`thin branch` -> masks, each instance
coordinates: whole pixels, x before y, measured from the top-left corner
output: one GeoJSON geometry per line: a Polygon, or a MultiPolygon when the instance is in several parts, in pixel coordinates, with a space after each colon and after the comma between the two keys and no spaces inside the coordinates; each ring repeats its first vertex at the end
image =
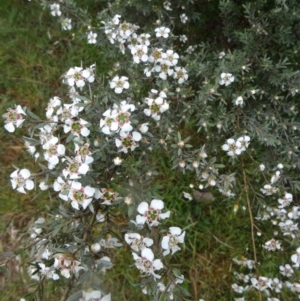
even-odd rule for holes
{"type": "MultiPolygon", "coordinates": [[[[250,221],[251,227],[251,238],[253,250],[253,254],[255,263],[255,267],[257,267],[257,256],[256,252],[255,235],[254,230],[255,224],[254,226],[254,221],[252,213],[250,200],[249,195],[249,190],[247,178],[245,171],[245,167],[244,162],[242,157],[241,159],[243,176],[244,187],[247,204],[250,221]]],[[[258,291],[259,295],[259,300],[262,301],[261,291],[258,291]]]]}

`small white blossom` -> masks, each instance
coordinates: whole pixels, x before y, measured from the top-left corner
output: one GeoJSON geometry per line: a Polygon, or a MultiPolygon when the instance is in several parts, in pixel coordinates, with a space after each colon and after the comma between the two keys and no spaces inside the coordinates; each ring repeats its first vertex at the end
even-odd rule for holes
{"type": "Polygon", "coordinates": [[[147,247],[151,247],[153,244],[153,240],[150,238],[144,237],[137,233],[126,233],[125,236],[125,240],[131,247],[134,251],[138,252],[142,250],[147,247]]]}
{"type": "Polygon", "coordinates": [[[115,76],[110,83],[110,88],[113,89],[116,94],[119,94],[123,92],[123,89],[128,89],[129,87],[129,85],[128,78],[124,76],[118,77],[120,76],[115,76]]]}
{"type": "Polygon", "coordinates": [[[180,67],[176,67],[173,76],[174,79],[178,80],[178,84],[182,84],[183,83],[188,79],[188,75],[186,70],[185,69],[180,67]]]}
{"type": "Polygon", "coordinates": [[[279,208],[284,208],[290,205],[293,200],[293,195],[289,193],[285,192],[285,196],[282,198],[278,199],[278,203],[281,205],[277,207],[279,208]]]}
{"type": "Polygon", "coordinates": [[[156,278],[160,278],[162,277],[154,272],[163,268],[163,265],[160,259],[158,259],[154,260],[154,255],[151,249],[147,248],[144,248],[141,252],[141,257],[136,254],[137,253],[132,253],[133,257],[135,261],[135,265],[141,272],[142,273],[148,276],[152,275],[156,278]]]}
{"type": "Polygon", "coordinates": [[[96,190],[93,188],[89,186],[83,187],[81,183],[73,181],[71,185],[69,193],[69,197],[72,202],[71,203],[72,207],[77,210],[80,210],[80,205],[85,210],[92,201],[96,190]]]}
{"type": "Polygon", "coordinates": [[[281,248],[281,243],[278,241],[274,239],[270,239],[272,240],[267,241],[263,247],[269,251],[273,251],[280,250],[281,248]]]}
{"type": "Polygon", "coordinates": [[[294,268],[295,267],[299,268],[300,266],[300,246],[298,249],[297,247],[296,254],[294,254],[291,256],[291,260],[294,264],[294,268]]]}
{"type": "Polygon", "coordinates": [[[251,280],[252,286],[258,290],[263,291],[271,287],[271,282],[269,278],[260,276],[258,279],[255,278],[251,278],[251,280]]]}
{"type": "Polygon", "coordinates": [[[265,165],[264,164],[260,164],[259,167],[260,171],[264,171],[265,169],[265,165]]]}
{"type": "Polygon", "coordinates": [[[57,3],[52,3],[54,4],[50,4],[51,15],[54,16],[61,16],[62,12],[61,14],[60,7],[61,6],[57,3]]]}
{"type": "Polygon", "coordinates": [[[221,79],[219,80],[219,84],[222,85],[228,86],[229,85],[233,82],[234,82],[234,78],[235,79],[233,75],[230,73],[221,73],[221,79]]]}
{"type": "Polygon", "coordinates": [[[187,199],[191,201],[193,200],[193,199],[190,193],[184,192],[183,191],[183,196],[187,199]]]}
{"type": "Polygon", "coordinates": [[[32,190],[34,187],[34,183],[33,181],[29,179],[31,175],[30,171],[27,169],[20,169],[22,170],[17,169],[10,175],[11,179],[11,182],[13,189],[17,189],[17,191],[18,191],[25,194],[25,189],[30,190],[32,190]]]}
{"type": "Polygon", "coordinates": [[[79,266],[80,264],[80,262],[75,259],[73,254],[63,254],[59,253],[55,255],[55,258],[54,267],[60,270],[61,275],[65,277],[66,278],[70,278],[72,273],[73,274],[78,275],[79,270],[84,269],[84,268],[79,266]]]}
{"type": "Polygon", "coordinates": [[[188,18],[185,13],[180,15],[180,19],[182,23],[186,23],[188,19],[188,18]]]}
{"type": "Polygon", "coordinates": [[[279,269],[281,274],[286,277],[291,277],[294,273],[294,272],[292,268],[289,264],[285,264],[285,266],[280,266],[279,269]]]}
{"type": "Polygon", "coordinates": [[[132,152],[137,146],[138,148],[138,144],[136,142],[140,141],[142,138],[141,134],[139,132],[133,131],[132,134],[120,133],[120,139],[116,138],[115,141],[116,146],[118,147],[120,152],[128,153],[129,148],[132,152]]]}
{"type": "Polygon", "coordinates": [[[240,96],[236,98],[238,99],[235,100],[235,105],[237,106],[241,106],[242,107],[244,102],[242,97],[240,96]]]}
{"type": "Polygon", "coordinates": [[[91,30],[87,35],[88,44],[96,44],[97,40],[97,33],[93,33],[91,30]]]}
{"type": "Polygon", "coordinates": [[[25,117],[26,114],[20,105],[19,105],[14,109],[9,108],[6,114],[5,112],[2,117],[5,119],[5,129],[9,132],[13,132],[15,131],[15,127],[17,127],[17,128],[21,126],[25,119],[24,120],[22,115],[24,115],[25,117]]]}
{"type": "Polygon", "coordinates": [[[182,43],[186,43],[188,39],[186,35],[181,35],[180,34],[179,39],[182,43]]]}
{"type": "Polygon", "coordinates": [[[219,53],[218,58],[221,59],[224,57],[225,57],[225,52],[223,51],[219,53]]]}
{"type": "Polygon", "coordinates": [[[159,37],[167,38],[169,37],[170,29],[165,27],[160,27],[155,29],[156,35],[156,37],[160,38],[159,37]]]}
{"type": "Polygon", "coordinates": [[[146,222],[147,222],[149,226],[158,226],[159,224],[159,220],[168,218],[170,215],[170,211],[165,212],[167,213],[162,213],[161,211],[164,207],[164,202],[160,200],[156,199],[153,199],[150,204],[150,205],[146,202],[141,202],[138,207],[137,210],[141,215],[137,215],[136,218],[136,222],[138,225],[142,225],[146,222]]]}
{"type": "Polygon", "coordinates": [[[64,18],[61,22],[62,29],[65,30],[71,30],[72,28],[72,23],[71,25],[72,20],[68,18],[64,18]]]}
{"type": "Polygon", "coordinates": [[[102,295],[101,291],[95,290],[91,290],[93,291],[82,291],[82,297],[78,300],[81,301],[111,301],[111,294],[110,294],[103,296],[102,295]]]}
{"type": "Polygon", "coordinates": [[[180,243],[184,243],[185,231],[183,231],[178,227],[170,227],[169,230],[170,234],[167,234],[169,235],[163,237],[161,244],[162,248],[166,251],[163,252],[164,257],[170,253],[171,250],[173,256],[173,254],[181,249],[178,245],[180,243]]]}
{"type": "Polygon", "coordinates": [[[123,160],[119,157],[115,157],[113,160],[113,161],[116,166],[121,165],[123,160]]]}

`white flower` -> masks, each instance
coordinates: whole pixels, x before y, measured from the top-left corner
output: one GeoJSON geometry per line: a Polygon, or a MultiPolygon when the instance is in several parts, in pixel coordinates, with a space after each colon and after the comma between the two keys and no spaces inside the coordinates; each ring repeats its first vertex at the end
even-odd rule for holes
{"type": "MultiPolygon", "coordinates": [[[[148,104],[149,108],[144,110],[145,115],[150,116],[155,120],[160,120],[160,113],[162,113],[169,109],[169,105],[164,98],[166,98],[166,95],[163,91],[159,93],[159,97],[155,98],[156,99],[150,98],[146,98],[147,106],[148,104]]],[[[150,91],[155,95],[158,92],[155,90],[150,91]]]]}
{"type": "Polygon", "coordinates": [[[134,251],[138,252],[142,250],[147,247],[149,247],[153,245],[153,240],[150,238],[144,237],[137,233],[126,233],[125,236],[125,240],[131,247],[134,251]]]}
{"type": "Polygon", "coordinates": [[[60,270],[61,275],[65,277],[66,278],[70,278],[71,274],[79,275],[78,274],[79,270],[84,269],[84,268],[79,266],[80,264],[80,262],[76,260],[73,254],[65,254],[57,253],[55,256],[54,267],[60,270]]]}
{"type": "Polygon", "coordinates": [[[100,198],[105,201],[104,202],[100,204],[104,204],[109,206],[113,204],[113,203],[117,198],[119,194],[119,193],[109,188],[101,188],[99,192],[99,198],[100,198]]]}
{"type": "Polygon", "coordinates": [[[225,52],[223,51],[219,53],[218,58],[221,59],[225,56],[225,52]]]}
{"type": "Polygon", "coordinates": [[[71,25],[72,20],[68,18],[64,18],[61,22],[62,28],[64,30],[71,30],[72,28],[72,23],[71,25]]]}
{"type": "Polygon", "coordinates": [[[227,151],[227,154],[230,156],[240,155],[242,151],[241,147],[241,143],[238,141],[233,140],[235,139],[229,138],[231,139],[227,139],[226,144],[223,145],[222,148],[225,151],[227,151]]]}
{"type": "Polygon", "coordinates": [[[166,55],[165,62],[166,60],[169,65],[170,63],[170,66],[174,66],[177,65],[179,57],[179,55],[172,50],[168,49],[170,50],[167,50],[165,54],[166,55]]]}
{"type": "Polygon", "coordinates": [[[235,101],[235,105],[237,106],[241,106],[242,108],[244,101],[243,103],[243,98],[241,96],[237,97],[237,99],[235,101]]]}
{"type": "Polygon", "coordinates": [[[293,195],[289,193],[285,192],[285,196],[281,199],[278,199],[278,201],[280,205],[278,208],[283,208],[289,206],[293,200],[293,195]]]}
{"type": "Polygon", "coordinates": [[[267,241],[263,247],[269,251],[273,251],[280,250],[281,248],[281,243],[278,241],[274,239],[270,239],[272,240],[267,241]]]}
{"type": "MultiPolygon", "coordinates": [[[[166,55],[161,48],[155,48],[151,54],[148,59],[150,63],[152,63],[156,64],[162,62],[166,57],[166,55]]],[[[149,73],[149,70],[148,71],[149,73]]]]}
{"type": "Polygon", "coordinates": [[[186,23],[188,19],[188,18],[185,13],[180,15],[180,19],[182,23],[186,23]]]}
{"type": "Polygon", "coordinates": [[[188,54],[192,54],[195,50],[196,49],[196,45],[194,46],[190,45],[186,50],[186,51],[188,54]]]}
{"type": "Polygon", "coordinates": [[[300,211],[299,210],[300,208],[297,206],[293,206],[292,210],[288,213],[288,217],[291,219],[298,219],[300,215],[300,211]]]}
{"type": "Polygon", "coordinates": [[[38,263],[39,267],[39,272],[48,279],[58,280],[60,277],[56,274],[54,270],[50,270],[52,269],[50,267],[46,267],[46,265],[42,263],[38,263]]]}
{"type": "Polygon", "coordinates": [[[268,184],[267,184],[263,186],[265,187],[259,190],[261,191],[261,192],[266,195],[270,195],[275,194],[278,190],[279,189],[268,184]]]}
{"type": "Polygon", "coordinates": [[[171,76],[173,74],[174,70],[170,68],[170,66],[168,62],[164,60],[164,61],[159,64],[161,65],[158,65],[154,66],[154,71],[159,72],[159,77],[164,80],[168,79],[167,78],[167,75],[171,76]]]}
{"type": "Polygon", "coordinates": [[[294,268],[295,267],[299,268],[300,266],[300,246],[298,249],[297,247],[296,254],[294,254],[291,256],[291,260],[294,264],[294,268]]]}
{"type": "Polygon", "coordinates": [[[127,89],[129,88],[129,84],[128,79],[127,77],[123,76],[120,78],[119,76],[115,76],[110,83],[110,88],[113,89],[114,89],[115,93],[118,94],[122,93],[123,89],[127,89]]]}
{"type": "Polygon", "coordinates": [[[235,78],[234,77],[231,73],[221,73],[221,79],[219,80],[219,84],[222,85],[223,85],[227,86],[233,82],[235,78]]]}
{"type": "Polygon", "coordinates": [[[49,164],[48,163],[48,168],[51,169],[53,169],[59,162],[59,156],[63,156],[65,153],[65,146],[62,144],[57,144],[58,142],[58,138],[56,137],[52,137],[48,142],[43,145],[43,149],[45,150],[44,155],[45,160],[47,160],[49,164]]]}
{"type": "Polygon", "coordinates": [[[68,194],[71,184],[71,182],[69,181],[65,182],[61,177],[59,177],[54,181],[53,186],[54,191],[60,192],[59,195],[60,198],[65,201],[68,201],[68,194]]]}
{"type": "Polygon", "coordinates": [[[48,119],[52,119],[51,118],[55,110],[57,110],[61,105],[61,101],[59,97],[55,96],[56,97],[51,98],[48,103],[46,110],[46,116],[48,119]]]}
{"type": "Polygon", "coordinates": [[[117,238],[109,237],[106,239],[101,239],[100,241],[100,245],[105,248],[110,248],[121,247],[122,245],[123,244],[119,243],[117,238]]]}
{"type": "Polygon", "coordinates": [[[232,288],[236,293],[240,293],[240,294],[244,292],[244,287],[242,286],[238,286],[235,282],[233,285],[232,283],[232,288]]]}
{"type": "Polygon", "coordinates": [[[144,133],[148,132],[149,126],[148,128],[149,123],[147,122],[148,123],[144,123],[140,125],[139,126],[138,128],[141,133],[146,134],[144,133]]]}
{"type": "Polygon", "coordinates": [[[117,157],[113,159],[113,161],[116,166],[121,165],[123,160],[119,157],[117,157]]]}
{"type": "Polygon", "coordinates": [[[76,156],[80,156],[82,160],[83,161],[87,164],[89,164],[93,162],[94,160],[93,156],[92,158],[92,153],[89,148],[90,145],[87,143],[86,143],[81,146],[75,143],[74,145],[75,147],[76,156]]]}
{"type": "Polygon", "coordinates": [[[94,290],[92,291],[87,291],[89,292],[82,291],[82,297],[78,300],[81,301],[111,301],[111,294],[110,294],[103,296],[102,295],[101,291],[94,290]]]}
{"type": "Polygon", "coordinates": [[[81,183],[73,181],[71,185],[69,193],[69,197],[72,201],[71,204],[74,209],[79,210],[80,210],[79,205],[85,210],[92,201],[96,190],[93,188],[89,186],[83,187],[81,183]]]}
{"type": "Polygon", "coordinates": [[[265,165],[263,164],[261,164],[259,165],[260,171],[264,171],[265,169],[265,165]]]}
{"type": "Polygon", "coordinates": [[[178,80],[178,84],[182,84],[183,83],[188,79],[188,75],[186,70],[185,69],[180,67],[176,67],[175,69],[174,76],[173,74],[174,79],[178,80]]]}
{"type": "Polygon", "coordinates": [[[242,150],[240,151],[244,151],[248,148],[250,141],[250,137],[248,136],[241,136],[243,137],[239,137],[237,140],[237,143],[238,141],[241,145],[240,149],[242,150]]]}
{"type": "Polygon", "coordinates": [[[171,11],[172,10],[171,7],[171,3],[169,1],[165,1],[163,4],[165,9],[171,11]]]}
{"type": "Polygon", "coordinates": [[[188,39],[186,35],[181,35],[180,34],[179,39],[181,42],[186,43],[186,42],[188,39]]]}
{"type": "Polygon", "coordinates": [[[148,47],[144,45],[136,45],[131,48],[131,54],[132,52],[134,62],[138,64],[141,62],[139,61],[146,62],[148,61],[148,57],[147,53],[148,51],[148,47]]]}
{"type": "Polygon", "coordinates": [[[51,15],[54,16],[61,16],[60,5],[58,3],[54,3],[50,5],[51,15]]]}
{"type": "Polygon", "coordinates": [[[19,105],[14,109],[9,108],[7,112],[2,116],[5,120],[5,129],[10,132],[14,132],[15,131],[15,127],[17,127],[17,128],[21,126],[25,119],[24,120],[22,115],[24,115],[25,117],[26,114],[20,105],[19,105]]]}
{"type": "Polygon", "coordinates": [[[285,264],[285,266],[280,266],[279,269],[281,274],[286,277],[291,277],[294,273],[294,272],[292,268],[289,264],[285,264]]]}
{"type": "Polygon", "coordinates": [[[170,227],[169,230],[170,234],[167,234],[169,235],[163,237],[161,244],[162,248],[166,251],[163,252],[164,257],[170,253],[170,251],[172,251],[172,255],[181,249],[178,245],[180,243],[184,243],[185,231],[183,231],[178,227],[170,227]]]}
{"type": "MultiPolygon", "coordinates": [[[[272,291],[273,289],[276,293],[280,293],[282,289],[282,282],[277,278],[275,278],[271,280],[271,285],[272,291]]],[[[274,299],[273,301],[275,301],[274,299]]]]}
{"type": "Polygon", "coordinates": [[[169,37],[170,29],[165,27],[160,27],[155,29],[156,35],[156,37],[160,38],[159,37],[167,38],[169,37]]]}
{"type": "Polygon", "coordinates": [[[93,253],[97,253],[101,251],[101,245],[98,243],[93,244],[91,246],[91,250],[93,253]]]}
{"type": "Polygon", "coordinates": [[[260,276],[257,280],[256,278],[251,278],[251,280],[252,286],[258,290],[262,291],[266,290],[266,289],[271,287],[271,282],[269,278],[260,276]]]}
{"type": "Polygon", "coordinates": [[[120,139],[116,138],[115,141],[116,146],[121,149],[118,150],[121,152],[127,153],[129,148],[132,152],[137,146],[138,148],[138,144],[136,142],[140,141],[142,138],[141,134],[139,132],[133,131],[132,134],[130,134],[120,133],[120,139]]]}
{"type": "Polygon", "coordinates": [[[64,128],[64,132],[67,133],[70,131],[75,136],[80,136],[86,137],[89,135],[90,131],[86,126],[88,123],[88,122],[82,119],[78,120],[66,120],[65,123],[64,128]]]}
{"type": "Polygon", "coordinates": [[[271,182],[270,180],[271,184],[277,183],[276,182],[278,181],[280,177],[280,171],[276,171],[276,172],[271,178],[271,182]]]}
{"type": "Polygon", "coordinates": [[[48,186],[43,180],[41,183],[40,181],[39,188],[43,191],[44,191],[48,189],[49,188],[49,184],[48,186]]]}
{"type": "Polygon", "coordinates": [[[88,44],[96,44],[97,40],[96,37],[97,39],[97,33],[93,33],[91,30],[87,35],[88,44]]]}
{"type": "Polygon", "coordinates": [[[282,169],[284,167],[282,163],[279,163],[277,166],[278,169],[282,169]]]}
{"type": "Polygon", "coordinates": [[[151,249],[147,248],[144,248],[141,252],[141,257],[136,254],[137,253],[132,253],[133,257],[134,258],[136,267],[144,274],[148,276],[152,275],[156,278],[161,278],[161,276],[156,274],[154,272],[163,268],[163,265],[160,259],[158,259],[154,260],[154,255],[151,249]]]}
{"type": "Polygon", "coordinates": [[[161,213],[161,211],[164,207],[164,202],[160,200],[156,199],[153,199],[150,204],[150,207],[147,202],[143,202],[138,205],[137,211],[142,215],[137,215],[136,218],[136,223],[139,225],[143,225],[146,221],[150,227],[153,226],[158,226],[159,224],[158,220],[168,218],[170,215],[170,210],[165,213],[161,213]]]}
{"type": "Polygon", "coordinates": [[[62,172],[65,178],[73,179],[77,179],[81,178],[81,176],[86,174],[89,170],[90,168],[88,164],[80,156],[76,156],[73,160],[67,160],[69,161],[68,165],[62,172]]]}
{"type": "Polygon", "coordinates": [[[183,191],[183,196],[187,199],[191,201],[193,200],[193,199],[190,193],[184,192],[183,191]]]}
{"type": "Polygon", "coordinates": [[[25,194],[25,189],[30,190],[32,190],[34,187],[34,183],[33,181],[29,179],[31,175],[30,171],[27,169],[20,169],[22,170],[17,169],[10,175],[11,179],[11,182],[13,189],[17,189],[17,191],[18,191],[25,194]]]}
{"type": "Polygon", "coordinates": [[[82,73],[83,69],[82,67],[73,67],[75,68],[70,68],[66,74],[65,73],[65,78],[69,86],[74,86],[76,83],[76,85],[78,88],[82,88],[85,84],[83,72],[82,73]]]}

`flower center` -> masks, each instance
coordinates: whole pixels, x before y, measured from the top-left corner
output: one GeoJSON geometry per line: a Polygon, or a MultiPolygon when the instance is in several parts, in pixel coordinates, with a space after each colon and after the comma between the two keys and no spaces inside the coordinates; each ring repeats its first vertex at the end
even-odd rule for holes
{"type": "Polygon", "coordinates": [[[79,132],[80,131],[82,127],[78,122],[74,122],[71,127],[73,132],[79,132]]]}
{"type": "Polygon", "coordinates": [[[132,146],[133,142],[130,138],[125,138],[122,142],[125,147],[129,147],[132,146]]]}
{"type": "Polygon", "coordinates": [[[159,112],[159,105],[155,104],[153,105],[151,105],[151,111],[155,113],[159,112]]]}
{"type": "Polygon", "coordinates": [[[78,170],[80,166],[79,167],[79,163],[75,162],[73,163],[71,163],[69,167],[69,171],[73,173],[76,173],[78,170]]]}
{"type": "Polygon", "coordinates": [[[147,212],[147,217],[149,221],[153,221],[158,219],[160,212],[160,210],[152,209],[154,208],[149,208],[149,210],[147,212]]]}

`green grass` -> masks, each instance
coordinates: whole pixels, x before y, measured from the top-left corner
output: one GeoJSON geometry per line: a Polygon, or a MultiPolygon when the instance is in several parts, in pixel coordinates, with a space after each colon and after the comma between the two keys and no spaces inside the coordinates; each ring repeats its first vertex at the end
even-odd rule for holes
{"type": "MultiPolygon", "coordinates": [[[[72,40],[70,33],[61,31],[60,26],[48,11],[43,11],[37,4],[14,0],[8,1],[2,0],[0,12],[0,72],[0,115],[4,113],[8,107],[18,104],[29,107],[37,114],[43,115],[49,97],[66,95],[59,77],[72,66],[87,65],[97,62],[98,70],[106,69],[106,63],[101,60],[101,51],[83,41],[72,40]]],[[[166,225],[171,226],[175,224],[186,229],[186,242],[182,252],[174,257],[174,262],[184,273],[189,282],[187,288],[192,295],[192,300],[234,300],[231,290],[232,276],[232,258],[241,254],[253,257],[247,248],[251,249],[250,230],[247,212],[240,210],[236,213],[233,212],[233,202],[223,201],[221,197],[211,203],[188,201],[182,197],[182,191],[187,191],[192,180],[192,176],[185,176],[176,171],[170,173],[170,168],[163,157],[161,158],[159,180],[166,205],[173,213],[172,217],[166,225]]],[[[14,230],[18,231],[16,237],[22,237],[26,232],[30,223],[38,217],[49,212],[53,206],[47,198],[32,200],[33,194],[21,195],[11,189],[9,175],[14,169],[12,165],[22,168],[36,169],[35,164],[23,147],[21,130],[15,134],[10,134],[0,127],[0,152],[0,232],[0,251],[11,251],[20,244],[13,236],[14,230]]],[[[141,294],[139,288],[128,289],[138,278],[132,278],[132,257],[127,248],[126,254],[123,249],[112,252],[115,268],[107,272],[106,288],[113,294],[113,300],[149,300],[141,294]]],[[[24,271],[20,273],[13,269],[11,275],[4,278],[5,274],[3,267],[0,271],[0,291],[5,293],[1,297],[1,301],[17,300],[33,289],[29,286],[31,282],[24,271]]],[[[60,288],[54,288],[49,285],[43,300],[56,300],[60,293],[60,288]]],[[[138,272],[134,270],[134,275],[138,276],[138,272]]]]}

